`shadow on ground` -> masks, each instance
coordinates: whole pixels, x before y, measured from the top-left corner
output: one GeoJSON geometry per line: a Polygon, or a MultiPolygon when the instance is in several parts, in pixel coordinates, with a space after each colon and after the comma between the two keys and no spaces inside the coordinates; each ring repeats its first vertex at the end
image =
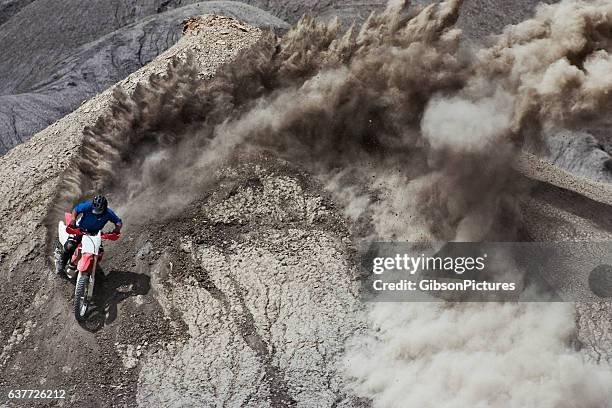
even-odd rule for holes
{"type": "Polygon", "coordinates": [[[91,332],[96,332],[105,326],[114,322],[117,317],[119,303],[131,297],[141,295],[146,295],[150,289],[150,277],[146,275],[127,271],[114,271],[106,276],[100,267],[96,275],[97,279],[94,291],[93,304],[88,312],[84,321],[80,323],[83,328],[91,332]]]}

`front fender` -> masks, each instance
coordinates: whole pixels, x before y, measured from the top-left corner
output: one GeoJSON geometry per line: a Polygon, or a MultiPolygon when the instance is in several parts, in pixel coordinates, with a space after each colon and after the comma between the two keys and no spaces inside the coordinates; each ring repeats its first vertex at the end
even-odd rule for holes
{"type": "Polygon", "coordinates": [[[77,266],[78,271],[84,273],[88,273],[89,268],[90,268],[93,263],[93,260],[95,255],[90,253],[86,253],[81,255],[81,257],[77,266]]]}
{"type": "Polygon", "coordinates": [[[79,258],[80,260],[81,252],[81,245],[79,244],[74,252],[74,253],[71,259],[71,261],[74,265],[76,263],[79,258]]]}

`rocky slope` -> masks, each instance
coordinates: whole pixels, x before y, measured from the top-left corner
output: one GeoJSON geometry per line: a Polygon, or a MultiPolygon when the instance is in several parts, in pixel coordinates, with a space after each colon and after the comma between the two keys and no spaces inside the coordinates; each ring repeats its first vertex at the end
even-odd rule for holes
{"type": "MultiPolygon", "coordinates": [[[[335,2],[316,0],[299,1],[277,0],[273,1],[251,0],[240,3],[231,1],[158,0],[145,2],[133,1],[91,1],[86,4],[76,1],[65,1],[60,4],[47,0],[2,0],[0,4],[0,53],[6,56],[0,64],[0,77],[4,78],[0,86],[0,155],[74,109],[81,103],[143,66],[176,41],[180,30],[177,22],[190,15],[215,13],[233,16],[256,26],[269,26],[279,29],[287,28],[284,21],[294,23],[304,14],[311,14],[322,19],[337,17],[346,25],[354,21],[363,21],[371,11],[381,9],[387,2],[382,0],[358,2],[344,0],[335,2]]],[[[506,25],[517,22],[530,15],[538,2],[533,0],[516,0],[500,3],[495,0],[466,1],[458,24],[474,42],[484,41],[488,35],[499,32],[506,25]]],[[[415,5],[425,5],[432,1],[419,0],[415,5]]]]}
{"type": "Polygon", "coordinates": [[[58,7],[55,2],[36,1],[21,10],[0,26],[0,53],[7,56],[0,65],[0,76],[4,79],[0,85],[0,155],[9,149],[73,110],[83,102],[145,65],[177,41],[181,34],[180,21],[195,15],[214,13],[232,16],[255,26],[279,29],[286,27],[284,22],[261,10],[238,2],[224,1],[201,2],[157,13],[154,2],[149,2],[146,8],[123,2],[89,2],[86,8],[79,2],[64,2],[58,7]]]}

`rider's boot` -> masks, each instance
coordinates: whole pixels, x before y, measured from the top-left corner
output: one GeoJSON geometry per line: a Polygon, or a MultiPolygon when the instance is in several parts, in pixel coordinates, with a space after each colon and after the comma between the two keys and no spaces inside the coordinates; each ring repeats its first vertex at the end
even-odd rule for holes
{"type": "Polygon", "coordinates": [[[72,269],[76,270],[76,266],[72,263],[71,259],[80,242],[80,240],[76,237],[71,236],[66,242],[64,246],[58,245],[55,251],[55,259],[56,273],[63,276],[63,272],[68,272],[68,269],[72,269]]]}
{"type": "Polygon", "coordinates": [[[67,264],[65,271],[66,275],[70,278],[75,278],[77,275],[77,266],[71,261],[70,260],[67,264]]]}

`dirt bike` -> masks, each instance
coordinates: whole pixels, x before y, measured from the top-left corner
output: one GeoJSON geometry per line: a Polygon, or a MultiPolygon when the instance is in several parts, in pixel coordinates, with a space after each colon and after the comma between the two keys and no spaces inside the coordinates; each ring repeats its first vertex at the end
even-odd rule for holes
{"type": "Polygon", "coordinates": [[[113,233],[102,233],[101,231],[94,235],[86,233],[78,228],[74,228],[70,227],[71,214],[65,213],[65,221],[58,222],[58,234],[59,244],[55,252],[56,264],[58,261],[58,256],[62,256],[63,247],[71,235],[77,235],[82,237],[81,241],[70,261],[70,265],[79,260],[75,270],[71,270],[66,264],[65,274],[71,279],[76,277],[75,293],[74,300],[74,312],[75,318],[79,321],[83,321],[85,317],[92,299],[95,282],[95,275],[97,264],[101,261],[103,254],[103,250],[101,250],[102,240],[117,240],[120,235],[113,233]]]}

